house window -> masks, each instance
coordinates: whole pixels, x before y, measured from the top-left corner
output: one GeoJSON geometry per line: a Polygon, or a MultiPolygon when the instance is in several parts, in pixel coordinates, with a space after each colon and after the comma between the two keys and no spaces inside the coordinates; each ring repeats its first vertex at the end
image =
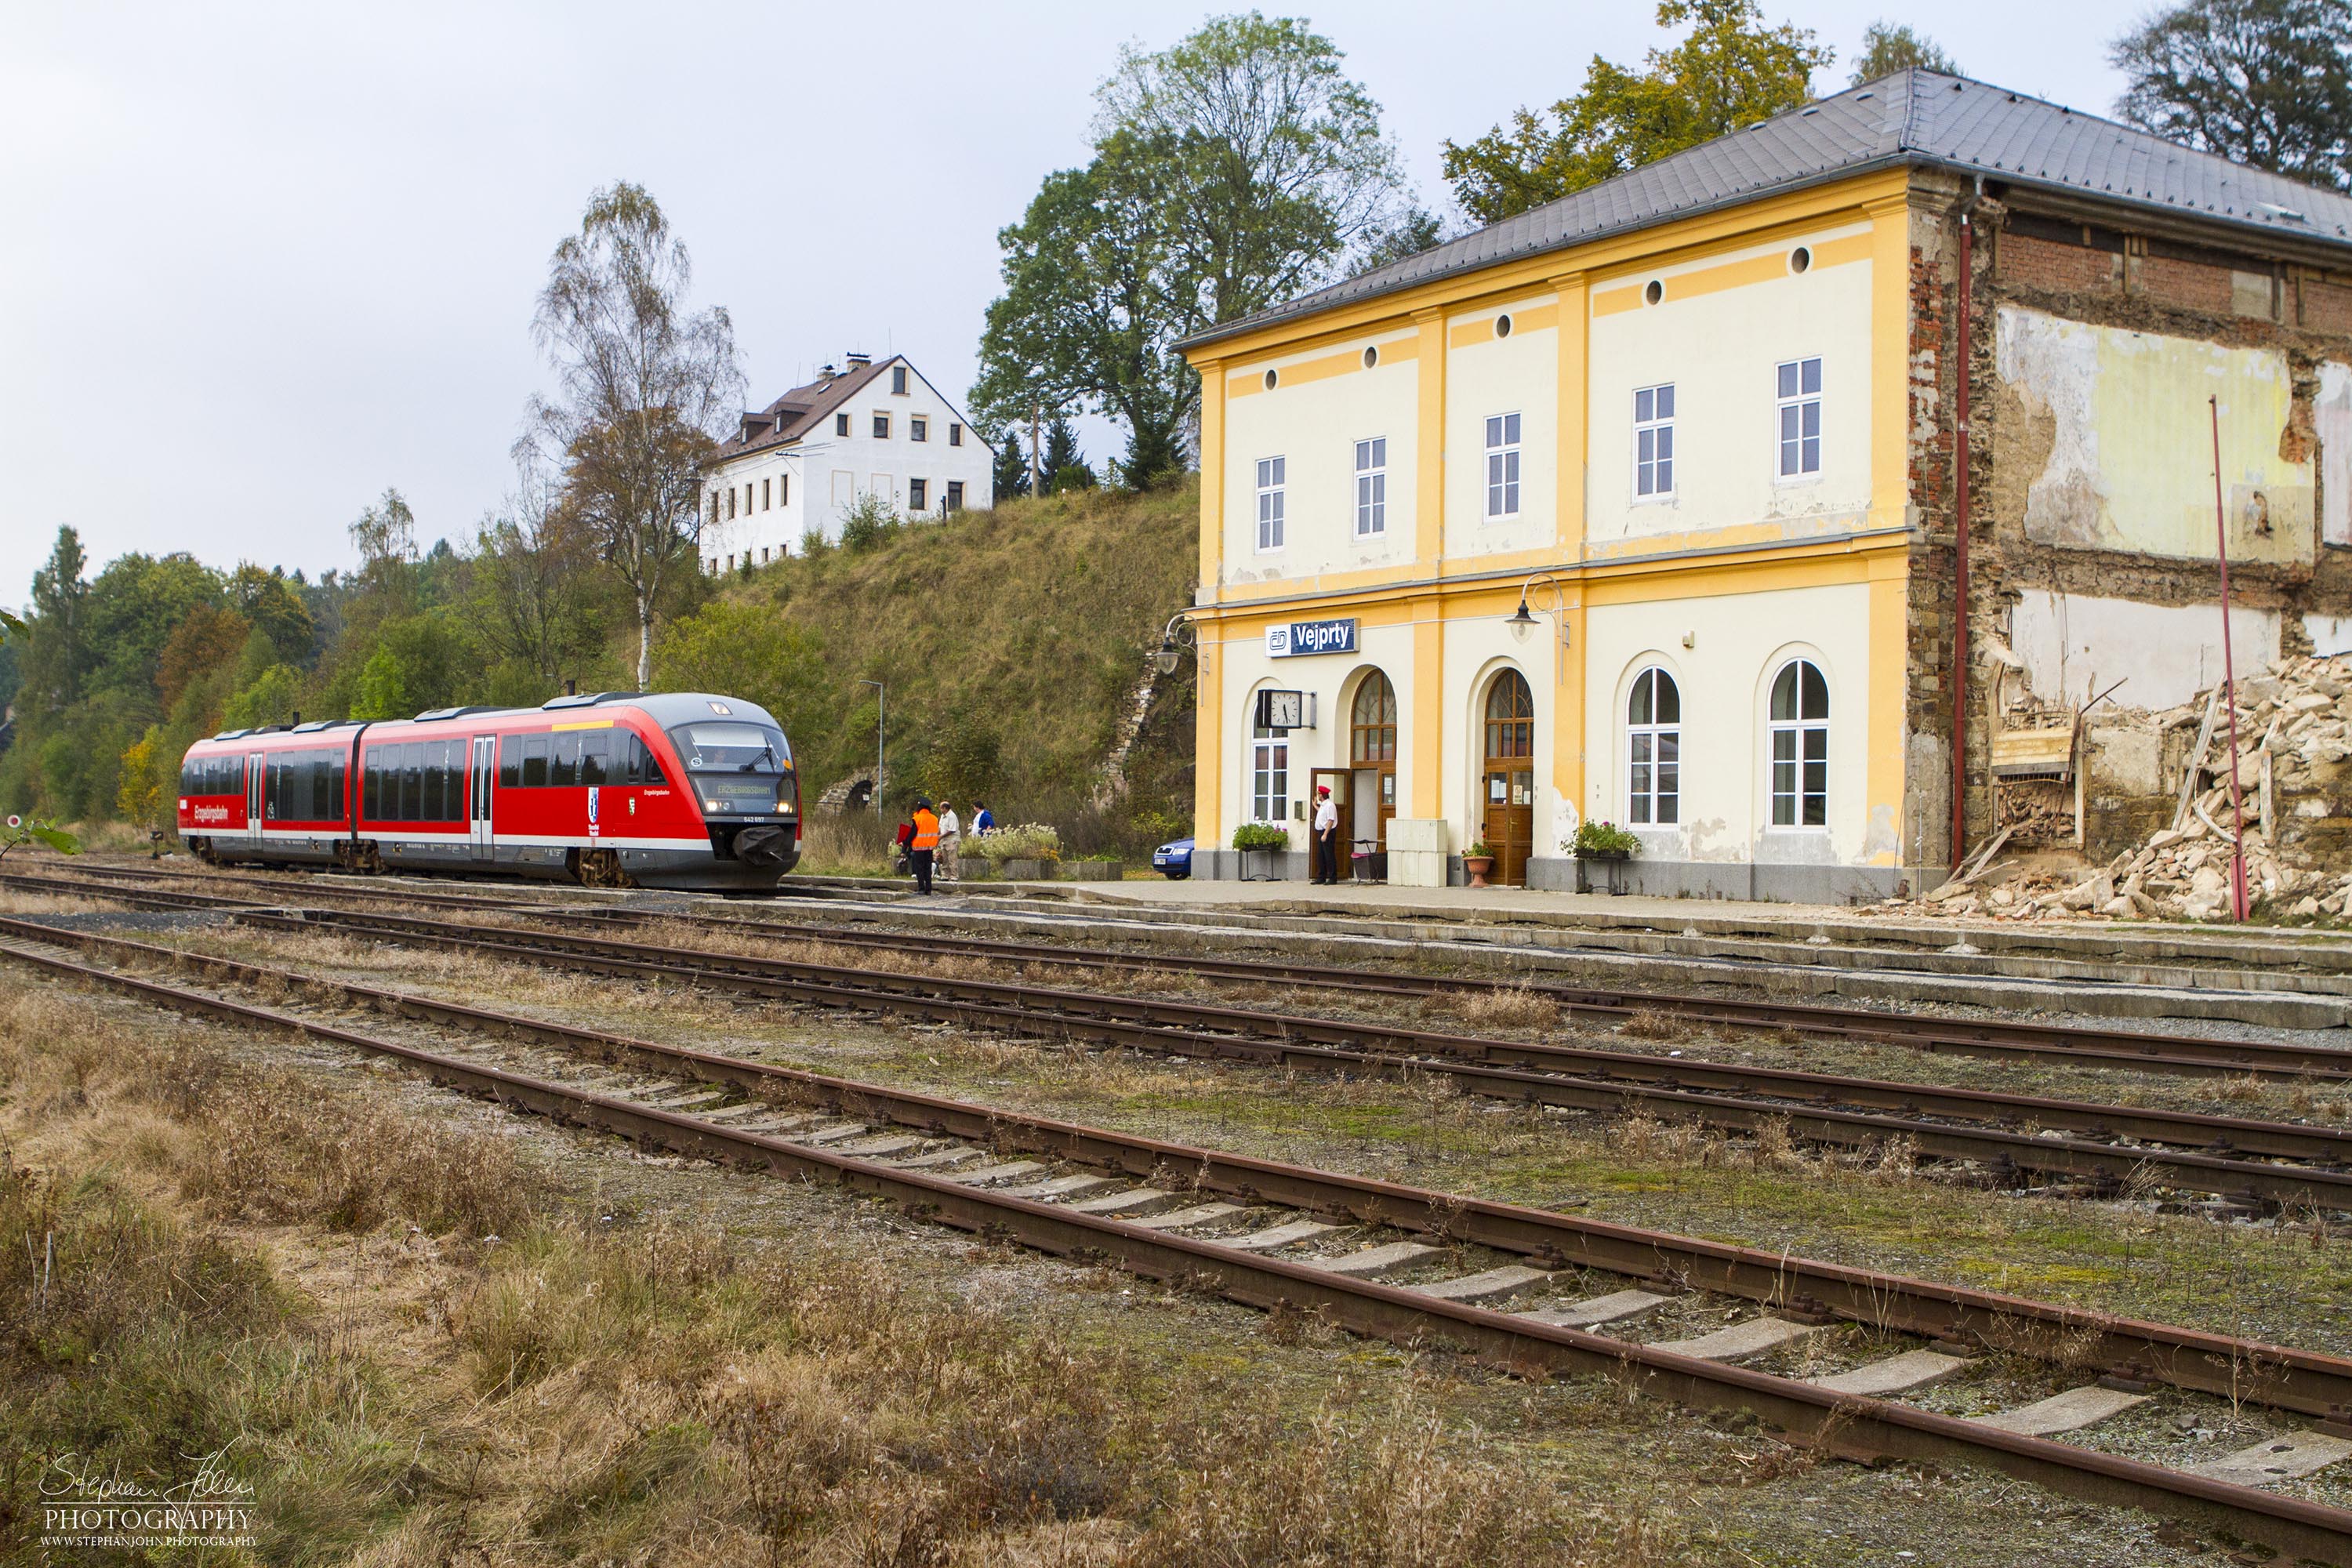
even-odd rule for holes
{"type": "Polygon", "coordinates": [[[963,443],[963,427],[960,422],[950,422],[949,427],[949,446],[953,447],[961,447],[963,443]]]}
{"type": "Polygon", "coordinates": [[[730,521],[737,515],[737,493],[733,487],[730,487],[727,492],[727,515],[730,521]]]}
{"type": "Polygon", "coordinates": [[[790,475],[786,473],[778,477],[778,506],[782,507],[789,507],[789,495],[790,475]]]}
{"type": "Polygon", "coordinates": [[[964,485],[962,481],[950,480],[946,487],[946,507],[950,511],[962,510],[964,504],[964,485]]]}
{"type": "Polygon", "coordinates": [[[742,505],[743,514],[748,517],[753,511],[752,498],[752,489],[748,480],[743,488],[742,505]]]}
{"type": "Polygon", "coordinates": [[[772,479],[764,478],[761,482],[761,510],[771,510],[772,506],[772,479]]]}
{"type": "Polygon", "coordinates": [[[890,433],[891,416],[887,413],[877,412],[872,416],[872,434],[874,438],[885,440],[889,438],[890,433]]]}
{"type": "Polygon", "coordinates": [[[894,395],[904,395],[908,392],[908,369],[903,365],[893,366],[891,374],[892,382],[891,390],[894,395]]]}
{"type": "Polygon", "coordinates": [[[720,514],[721,501],[719,493],[714,490],[710,495],[710,521],[714,525],[721,521],[720,514]]]}
{"type": "Polygon", "coordinates": [[[928,479],[914,477],[908,480],[908,498],[910,509],[918,512],[927,510],[928,479]]]}
{"type": "Polygon", "coordinates": [[[1374,668],[1360,681],[1351,709],[1350,735],[1350,761],[1357,765],[1391,763],[1396,760],[1398,710],[1392,685],[1383,672],[1374,668]]]}
{"type": "Polygon", "coordinates": [[[928,438],[928,419],[924,416],[910,416],[909,424],[909,439],[915,442],[926,442],[928,438]]]}
{"type": "Polygon", "coordinates": [[[1777,367],[1779,436],[1779,475],[1784,478],[1817,474],[1821,468],[1821,417],[1822,361],[1817,357],[1780,363],[1777,367]]]}
{"type": "Polygon", "coordinates": [[[1286,823],[1290,816],[1287,791],[1288,732],[1258,726],[1253,728],[1251,752],[1251,810],[1254,822],[1286,823]]]}
{"type": "Polygon", "coordinates": [[[1679,768],[1679,692],[1675,680],[1664,669],[1654,667],[1642,671],[1636,678],[1627,705],[1627,755],[1629,760],[1627,822],[1636,826],[1665,826],[1678,823],[1679,768]]]}
{"type": "Polygon", "coordinates": [[[1355,481],[1355,532],[1359,538],[1385,534],[1385,477],[1386,438],[1361,439],[1354,443],[1355,481]]]}
{"type": "Polygon", "coordinates": [[[1257,529],[1256,546],[1261,552],[1282,549],[1285,540],[1285,492],[1286,460],[1283,456],[1256,460],[1257,529]]]}
{"type": "Polygon", "coordinates": [[[1484,422],[1486,454],[1486,517],[1490,520],[1517,516],[1519,507],[1521,416],[1516,413],[1489,417],[1484,422]]]}
{"type": "Polygon", "coordinates": [[[851,416],[846,413],[836,414],[835,424],[836,436],[845,437],[851,434],[851,416]]]}
{"type": "Polygon", "coordinates": [[[1675,488],[1675,389],[1672,383],[1634,391],[1635,469],[1635,497],[1672,497],[1675,488]]]}
{"type": "Polygon", "coordinates": [[[1771,819],[1774,827],[1818,827],[1826,826],[1826,788],[1829,701],[1825,679],[1816,665],[1804,658],[1784,664],[1772,684],[1769,707],[1771,819]]]}

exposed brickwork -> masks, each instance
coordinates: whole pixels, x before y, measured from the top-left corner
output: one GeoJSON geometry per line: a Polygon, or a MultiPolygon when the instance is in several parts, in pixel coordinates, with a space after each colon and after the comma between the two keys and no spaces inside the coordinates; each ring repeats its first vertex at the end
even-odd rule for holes
{"type": "Polygon", "coordinates": [[[2223,317],[2233,315],[2232,269],[2226,267],[2159,256],[2144,256],[2132,258],[2133,289],[2163,305],[2223,317]]]}
{"type": "Polygon", "coordinates": [[[2305,280],[2301,286],[2302,315],[2301,324],[2307,331],[2352,336],[2352,289],[2315,279],[2305,280]]]}
{"type": "MultiPolygon", "coordinates": [[[[2092,293],[2118,291],[2122,285],[2122,256],[2084,246],[2062,244],[2026,234],[2002,234],[1998,240],[1998,268],[2002,280],[2023,287],[2053,291],[2092,293]]],[[[2226,304],[2228,287],[2225,276],[2222,291],[2226,304]]]]}

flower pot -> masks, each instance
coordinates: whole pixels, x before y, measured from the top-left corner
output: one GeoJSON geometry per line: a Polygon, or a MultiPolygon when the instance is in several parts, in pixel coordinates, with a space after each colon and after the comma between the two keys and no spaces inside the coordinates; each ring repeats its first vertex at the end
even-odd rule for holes
{"type": "Polygon", "coordinates": [[[1474,889],[1485,889],[1490,886],[1486,879],[1495,865],[1495,858],[1490,856],[1472,856],[1465,858],[1465,867],[1471,879],[1469,886],[1474,889]]]}
{"type": "Polygon", "coordinates": [[[1048,874],[1046,863],[1041,859],[1026,858],[1006,858],[997,864],[1002,878],[1011,880],[1045,880],[1048,874]]]}

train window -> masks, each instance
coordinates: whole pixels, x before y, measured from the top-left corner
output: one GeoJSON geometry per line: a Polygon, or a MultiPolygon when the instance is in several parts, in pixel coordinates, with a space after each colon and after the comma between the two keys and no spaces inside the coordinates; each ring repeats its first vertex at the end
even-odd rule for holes
{"type": "Polygon", "coordinates": [[[422,820],[423,792],[424,742],[411,742],[402,747],[401,821],[414,822],[422,820]]]}
{"type": "Polygon", "coordinates": [[[520,737],[509,735],[501,737],[499,742],[499,784],[501,788],[519,787],[520,781],[520,760],[521,756],[520,737]]]}
{"type": "Polygon", "coordinates": [[[418,821],[440,821],[443,816],[442,807],[445,787],[444,744],[438,742],[422,742],[421,795],[417,816],[418,821]]]}
{"type": "Polygon", "coordinates": [[[779,772],[789,761],[789,751],[782,732],[771,726],[739,722],[698,722],[680,726],[671,733],[692,772],[779,772]]]}
{"type": "Polygon", "coordinates": [[[521,784],[525,787],[544,786],[548,782],[548,756],[551,735],[541,734],[524,737],[521,784]]]}
{"type": "Polygon", "coordinates": [[[567,731],[552,737],[551,755],[549,778],[550,784],[556,787],[570,787],[577,784],[581,737],[577,731],[567,731]]]}
{"type": "Polygon", "coordinates": [[[320,820],[341,820],[345,815],[346,760],[341,752],[331,754],[320,774],[323,787],[320,816],[320,820]]]}
{"type": "Polygon", "coordinates": [[[372,747],[363,750],[362,755],[362,816],[367,820],[381,820],[381,784],[380,749],[372,747]]]}

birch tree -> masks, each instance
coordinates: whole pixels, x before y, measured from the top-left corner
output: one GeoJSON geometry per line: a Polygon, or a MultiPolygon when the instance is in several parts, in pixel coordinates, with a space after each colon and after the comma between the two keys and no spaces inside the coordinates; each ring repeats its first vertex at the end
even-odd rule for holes
{"type": "Polygon", "coordinates": [[[640,630],[637,685],[650,686],[654,626],[665,584],[695,562],[700,541],[699,477],[721,438],[739,420],[744,387],[728,313],[721,307],[690,310],[691,259],[651,195],[640,186],[622,182],[593,194],[578,231],[558,244],[534,318],[534,337],[557,374],[554,396],[534,399],[522,447],[534,449],[560,473],[563,509],[631,593],[640,630]]]}

